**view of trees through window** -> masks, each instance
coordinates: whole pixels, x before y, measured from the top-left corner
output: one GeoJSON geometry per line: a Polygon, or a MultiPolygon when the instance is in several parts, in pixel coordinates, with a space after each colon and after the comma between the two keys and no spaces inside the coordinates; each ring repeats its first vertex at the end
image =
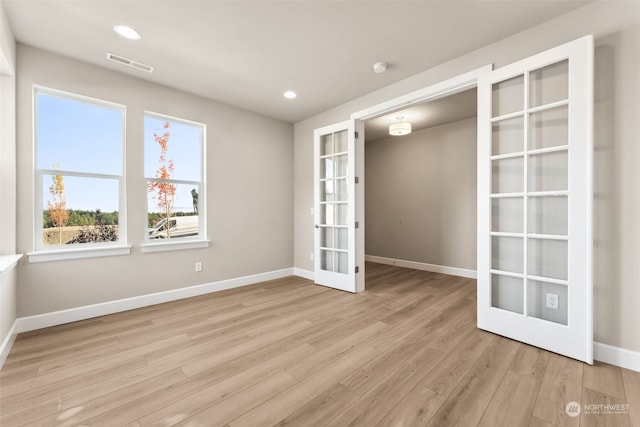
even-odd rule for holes
{"type": "Polygon", "coordinates": [[[148,209],[147,216],[148,224],[147,239],[160,239],[190,238],[201,234],[201,224],[198,213],[201,202],[202,174],[202,148],[204,128],[199,124],[148,113],[145,117],[145,173],[148,194],[147,205],[148,209]]]}
{"type": "MultiPolygon", "coordinates": [[[[124,199],[124,132],[125,106],[50,89],[35,87],[36,191],[37,195],[36,214],[36,249],[63,248],[78,244],[106,244],[123,240],[127,230],[122,226],[124,199]]],[[[147,196],[146,204],[147,228],[144,232],[146,241],[181,238],[196,239],[203,237],[204,222],[198,215],[202,212],[204,132],[203,124],[152,113],[144,113],[144,173],[147,196]]]]}
{"type": "Polygon", "coordinates": [[[36,247],[43,247],[85,243],[101,243],[118,241],[122,233],[119,229],[120,191],[123,167],[124,106],[45,89],[36,89],[36,113],[35,128],[37,157],[36,162],[38,180],[36,189],[41,205],[41,213],[36,222],[41,230],[41,238],[36,238],[36,247]]]}

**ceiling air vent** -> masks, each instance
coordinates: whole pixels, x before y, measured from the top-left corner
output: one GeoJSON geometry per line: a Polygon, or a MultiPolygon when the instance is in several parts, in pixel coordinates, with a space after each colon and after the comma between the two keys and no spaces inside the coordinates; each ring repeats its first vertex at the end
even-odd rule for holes
{"type": "Polygon", "coordinates": [[[154,67],[132,60],[109,52],[107,54],[107,59],[114,62],[118,63],[150,73],[153,73],[154,67]]]}

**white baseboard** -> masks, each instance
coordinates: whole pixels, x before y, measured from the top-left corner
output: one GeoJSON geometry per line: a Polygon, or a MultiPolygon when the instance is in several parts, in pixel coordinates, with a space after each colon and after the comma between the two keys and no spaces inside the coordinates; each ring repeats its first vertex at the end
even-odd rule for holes
{"type": "Polygon", "coordinates": [[[594,342],[594,359],[606,363],[631,370],[640,372],[640,352],[637,352],[596,342],[594,342]]]}
{"type": "Polygon", "coordinates": [[[315,276],[313,271],[311,271],[295,267],[293,269],[293,275],[301,277],[313,281],[315,276]]]}
{"type": "Polygon", "coordinates": [[[290,276],[294,273],[292,268],[285,269],[204,284],[118,300],[32,316],[18,318],[14,325],[16,334],[29,331],[120,312],[172,301],[253,284],[266,281],[290,276]]]}
{"type": "Polygon", "coordinates": [[[473,270],[437,265],[419,262],[396,259],[370,255],[365,255],[365,261],[368,261],[383,264],[426,271],[439,273],[475,279],[477,278],[477,272],[473,270]]]}
{"type": "Polygon", "coordinates": [[[8,356],[14,342],[17,334],[16,329],[16,320],[8,332],[5,338],[0,346],[0,369],[1,369],[8,356]]]}

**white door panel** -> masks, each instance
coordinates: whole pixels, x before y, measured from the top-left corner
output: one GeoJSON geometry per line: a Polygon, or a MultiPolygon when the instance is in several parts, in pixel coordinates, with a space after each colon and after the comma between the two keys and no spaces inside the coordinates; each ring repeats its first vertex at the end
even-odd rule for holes
{"type": "Polygon", "coordinates": [[[592,301],[592,174],[593,38],[588,36],[493,71],[478,78],[478,327],[492,332],[591,363],[593,350],[592,301]]]}
{"type": "Polygon", "coordinates": [[[363,207],[362,182],[356,172],[362,168],[364,155],[362,126],[359,121],[351,120],[319,129],[314,131],[314,209],[315,221],[314,254],[315,266],[314,277],[317,284],[351,292],[358,292],[364,290],[363,237],[363,224],[357,214],[363,207]]]}

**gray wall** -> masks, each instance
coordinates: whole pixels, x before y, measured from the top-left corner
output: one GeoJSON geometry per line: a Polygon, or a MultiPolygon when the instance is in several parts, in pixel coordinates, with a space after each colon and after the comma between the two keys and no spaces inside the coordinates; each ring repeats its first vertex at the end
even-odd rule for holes
{"type": "Polygon", "coordinates": [[[475,270],[476,266],[476,119],[472,118],[419,131],[400,137],[390,137],[365,144],[365,194],[366,228],[365,232],[366,254],[397,259],[475,270]]]}
{"type": "MultiPolygon", "coordinates": [[[[295,267],[306,270],[314,270],[308,254],[313,250],[313,217],[308,213],[313,204],[313,129],[348,119],[350,114],[491,63],[499,67],[588,34],[594,34],[596,45],[595,151],[594,164],[595,189],[594,252],[594,295],[595,341],[640,352],[640,334],[636,331],[640,321],[640,265],[637,261],[640,257],[640,192],[637,185],[640,179],[637,121],[640,116],[640,89],[637,78],[640,73],[640,2],[599,1],[536,26],[392,85],[295,124],[294,131],[294,205],[295,267]]],[[[414,40],[418,53],[420,42],[414,40]]]]}
{"type": "MultiPolygon", "coordinates": [[[[4,6],[0,2],[0,203],[2,207],[0,211],[0,255],[13,255],[16,251],[16,236],[15,232],[16,216],[15,188],[16,180],[15,149],[16,145],[15,132],[15,42],[5,14],[4,6]]],[[[4,341],[16,318],[16,297],[17,277],[14,270],[0,277],[0,344],[4,341]]]]}
{"type": "Polygon", "coordinates": [[[291,268],[293,251],[292,218],[292,125],[189,94],[19,44],[17,58],[18,85],[17,89],[18,183],[18,200],[17,243],[19,252],[33,251],[34,216],[33,211],[32,86],[36,84],[126,105],[126,165],[128,238],[132,248],[132,255],[31,264],[24,258],[18,270],[18,317],[27,316],[260,273],[291,268]],[[207,187],[209,248],[144,254],[140,250],[146,227],[146,190],[143,178],[143,110],[170,115],[207,124],[207,187]],[[197,260],[203,262],[203,272],[195,273],[194,264],[197,260]]]}

